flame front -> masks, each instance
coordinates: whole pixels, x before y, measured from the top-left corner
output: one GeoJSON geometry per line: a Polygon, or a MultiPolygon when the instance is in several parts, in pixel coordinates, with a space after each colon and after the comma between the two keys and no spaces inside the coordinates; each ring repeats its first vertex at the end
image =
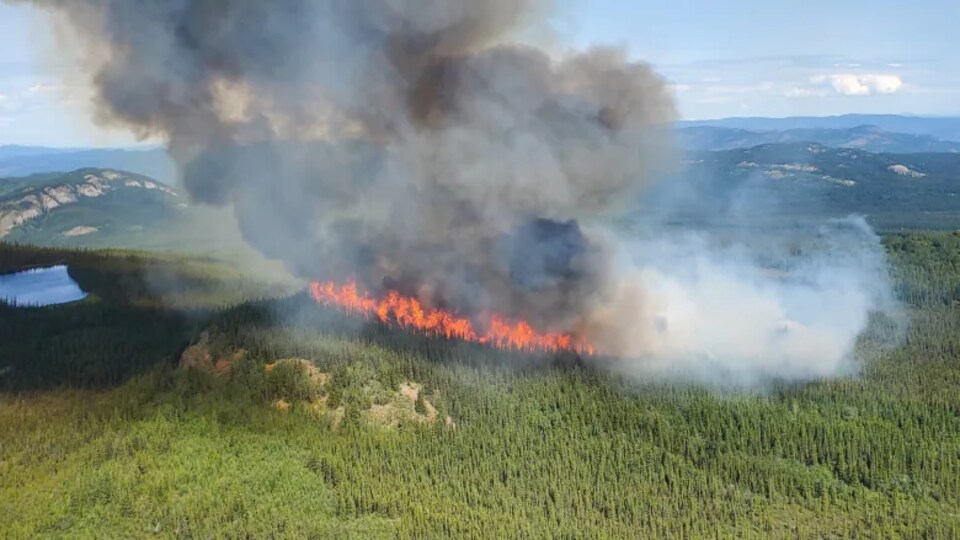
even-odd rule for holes
{"type": "Polygon", "coordinates": [[[396,325],[401,328],[415,330],[430,335],[490,345],[498,348],[547,352],[574,352],[582,354],[593,354],[594,350],[588,343],[569,334],[561,333],[539,333],[523,320],[511,324],[501,316],[491,316],[484,332],[478,332],[471,321],[446,310],[425,308],[417,299],[403,296],[395,291],[390,291],[382,299],[378,300],[361,291],[354,281],[339,285],[332,282],[311,282],[310,293],[316,301],[322,304],[337,307],[350,314],[371,318],[375,317],[384,324],[396,325]]]}

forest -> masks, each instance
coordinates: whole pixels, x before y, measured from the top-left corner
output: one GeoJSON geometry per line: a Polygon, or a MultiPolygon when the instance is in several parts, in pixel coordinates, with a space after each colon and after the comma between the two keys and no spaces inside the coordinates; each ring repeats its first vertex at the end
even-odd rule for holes
{"type": "Polygon", "coordinates": [[[269,283],[211,259],[121,251],[77,251],[1,245],[2,272],[62,262],[90,297],[66,306],[28,309],[0,305],[0,529],[5,537],[325,538],[458,537],[755,537],[907,537],[950,538],[960,536],[960,266],[960,234],[912,233],[884,238],[910,325],[899,345],[872,353],[854,377],[801,384],[772,383],[758,390],[736,390],[635,380],[606,368],[601,359],[529,355],[407,334],[324,310],[290,283],[269,283]]]}

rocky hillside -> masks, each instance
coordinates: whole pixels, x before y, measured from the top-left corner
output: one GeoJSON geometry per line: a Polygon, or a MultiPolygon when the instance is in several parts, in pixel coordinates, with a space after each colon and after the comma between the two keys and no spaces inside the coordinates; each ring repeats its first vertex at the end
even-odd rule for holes
{"type": "Polygon", "coordinates": [[[929,153],[907,154],[873,153],[855,149],[833,148],[811,143],[787,144],[769,144],[723,151],[688,153],[680,174],[670,182],[661,182],[655,196],[646,200],[648,211],[659,210],[667,213],[666,219],[693,220],[706,223],[718,221],[730,222],[742,220],[768,222],[772,220],[862,214],[883,227],[960,228],[960,153],[929,153]]]}
{"type": "MultiPolygon", "coordinates": [[[[136,191],[152,192],[157,197],[152,197],[155,203],[172,207],[176,205],[179,197],[173,189],[141,175],[105,169],[81,169],[70,173],[59,175],[46,175],[0,181],[0,238],[4,238],[16,230],[41,218],[91,199],[95,199],[111,195],[122,197],[136,191]]],[[[76,236],[95,233],[99,230],[96,223],[79,224],[60,232],[66,236],[76,236]]]]}
{"type": "Polygon", "coordinates": [[[185,194],[153,178],[114,168],[86,168],[67,173],[52,173],[13,178],[0,178],[0,242],[56,247],[85,248],[119,248],[200,253],[243,258],[248,261],[261,259],[244,242],[231,209],[191,204],[185,194]]]}
{"type": "Polygon", "coordinates": [[[720,182],[759,174],[772,180],[787,180],[826,183],[850,188],[858,186],[864,190],[889,189],[896,191],[921,195],[944,194],[956,196],[960,190],[960,154],[944,153],[896,154],[873,153],[855,149],[832,148],[817,144],[798,143],[794,144],[768,144],[726,151],[692,154],[685,164],[688,173],[700,176],[714,175],[720,182]]]}

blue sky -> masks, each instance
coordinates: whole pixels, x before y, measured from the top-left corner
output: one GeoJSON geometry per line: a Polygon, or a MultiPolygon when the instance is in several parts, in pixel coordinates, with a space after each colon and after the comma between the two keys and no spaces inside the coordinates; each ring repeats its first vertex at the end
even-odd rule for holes
{"type": "MultiPolygon", "coordinates": [[[[626,47],[634,59],[649,61],[673,85],[681,117],[694,119],[733,116],[831,115],[851,112],[960,115],[960,29],[960,0],[805,0],[661,0],[645,2],[637,0],[556,0],[558,7],[552,22],[557,50],[609,43],[626,47]]],[[[99,146],[135,143],[129,134],[97,128],[90,122],[86,105],[89,100],[83,85],[64,81],[43,42],[50,33],[44,15],[29,7],[14,7],[0,3],[0,144],[41,144],[61,146],[99,146]]]]}

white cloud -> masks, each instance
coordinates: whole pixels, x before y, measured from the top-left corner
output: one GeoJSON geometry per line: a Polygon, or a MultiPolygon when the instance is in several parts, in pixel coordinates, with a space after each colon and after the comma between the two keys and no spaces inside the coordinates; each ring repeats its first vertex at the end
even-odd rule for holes
{"type": "Polygon", "coordinates": [[[64,90],[64,86],[59,84],[52,84],[38,83],[30,86],[26,89],[26,94],[31,95],[45,94],[64,90]]]}
{"type": "Polygon", "coordinates": [[[837,93],[848,96],[864,96],[876,94],[892,94],[897,92],[903,87],[903,81],[899,76],[890,74],[833,74],[814,77],[810,81],[816,84],[828,84],[837,93]]]}
{"type": "Polygon", "coordinates": [[[825,97],[829,93],[827,89],[816,87],[794,86],[787,89],[784,94],[787,97],[795,98],[814,97],[825,97]]]}

